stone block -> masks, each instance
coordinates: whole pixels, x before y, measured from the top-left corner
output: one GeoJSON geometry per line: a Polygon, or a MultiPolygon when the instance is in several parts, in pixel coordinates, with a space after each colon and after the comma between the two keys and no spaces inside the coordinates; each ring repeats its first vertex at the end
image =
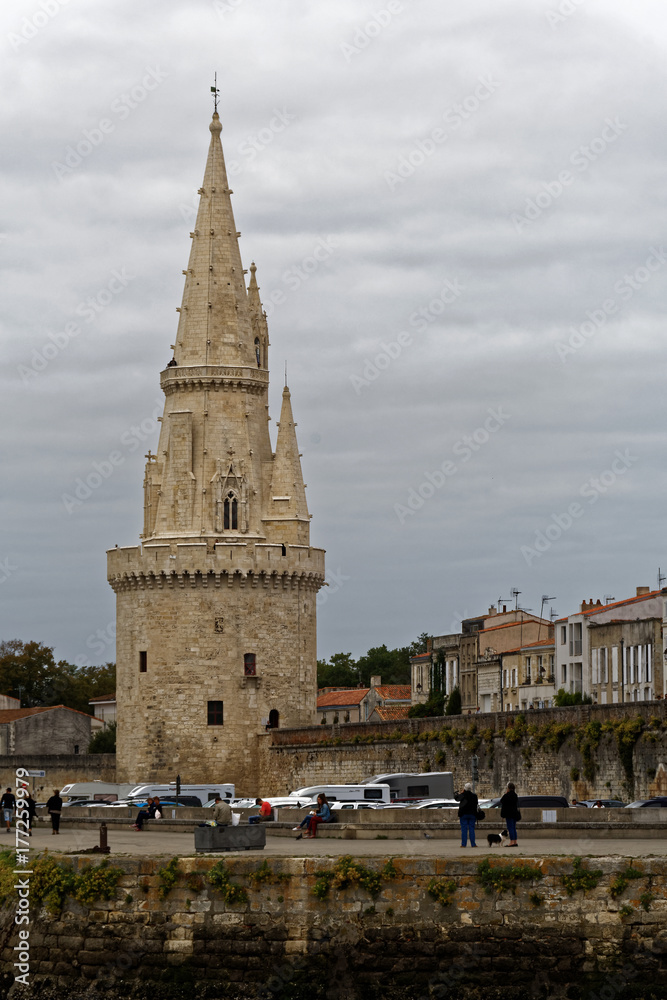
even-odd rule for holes
{"type": "Polygon", "coordinates": [[[196,827],[194,831],[195,845],[195,850],[203,852],[219,852],[241,850],[253,850],[264,849],[266,842],[266,827],[260,824],[232,827],[212,827],[208,826],[196,827]]]}

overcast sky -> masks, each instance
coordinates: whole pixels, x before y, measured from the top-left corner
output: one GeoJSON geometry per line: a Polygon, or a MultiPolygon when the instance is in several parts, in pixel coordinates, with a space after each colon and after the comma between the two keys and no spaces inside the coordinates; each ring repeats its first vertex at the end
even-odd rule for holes
{"type": "Polygon", "coordinates": [[[406,644],[422,632],[444,634],[518,588],[520,604],[539,612],[543,594],[563,616],[585,598],[628,597],[667,567],[665,541],[665,373],[667,369],[667,132],[665,125],[667,14],[662,0],[472,0],[464,5],[443,0],[141,0],[33,0],[3,5],[0,15],[2,134],[0,249],[2,256],[0,639],[35,639],[54,646],[57,657],[84,664],[114,659],[114,596],[106,581],[106,548],[137,543],[142,526],[143,455],[156,445],[162,402],[158,373],[170,358],[208,141],[213,73],[217,70],[225,151],[245,267],[254,259],[270,323],[271,415],[277,420],[286,360],[312,519],[312,543],[326,549],[329,581],[319,600],[318,655],[406,644]]]}

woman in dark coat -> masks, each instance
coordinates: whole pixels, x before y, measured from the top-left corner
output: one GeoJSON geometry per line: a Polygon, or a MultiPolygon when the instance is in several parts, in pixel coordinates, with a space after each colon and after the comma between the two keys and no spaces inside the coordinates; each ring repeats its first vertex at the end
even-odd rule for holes
{"type": "Polygon", "coordinates": [[[507,786],[507,791],[502,797],[500,802],[501,812],[501,818],[505,819],[510,842],[508,846],[518,846],[516,824],[519,817],[518,798],[515,792],[515,788],[514,784],[510,782],[507,786]]]}
{"type": "Polygon", "coordinates": [[[59,827],[63,802],[58,790],[54,790],[54,794],[47,800],[46,807],[51,817],[52,831],[52,835],[56,835],[59,834],[59,827]]]}
{"type": "Polygon", "coordinates": [[[469,833],[470,839],[471,847],[476,848],[475,837],[475,826],[478,808],[478,797],[472,790],[472,784],[469,782],[464,785],[464,790],[460,797],[459,802],[458,814],[461,828],[461,848],[467,847],[467,839],[469,833]]]}

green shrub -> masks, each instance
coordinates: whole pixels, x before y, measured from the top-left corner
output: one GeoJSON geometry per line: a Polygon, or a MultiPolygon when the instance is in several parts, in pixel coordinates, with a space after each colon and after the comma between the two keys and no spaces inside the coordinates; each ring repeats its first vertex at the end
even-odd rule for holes
{"type": "Polygon", "coordinates": [[[429,883],[427,889],[428,894],[442,906],[447,907],[453,902],[453,898],[457,888],[456,883],[452,880],[432,878],[429,883]]]}
{"type": "Polygon", "coordinates": [[[478,864],[476,878],[477,882],[482,886],[487,894],[495,892],[501,893],[510,890],[514,895],[518,883],[522,881],[535,881],[543,878],[543,873],[539,867],[530,866],[526,864],[502,863],[491,865],[489,859],[485,858],[478,864]]]}
{"type": "Polygon", "coordinates": [[[248,899],[246,890],[237,884],[231,882],[230,874],[226,866],[225,861],[221,859],[208,873],[207,880],[212,886],[222,894],[226,902],[230,904],[246,903],[248,899]]]}
{"type": "Polygon", "coordinates": [[[585,892],[591,889],[596,888],[603,875],[602,870],[593,870],[584,866],[581,858],[575,857],[573,860],[573,872],[569,875],[561,875],[561,881],[569,897],[572,896],[576,891],[581,890],[585,892]]]}

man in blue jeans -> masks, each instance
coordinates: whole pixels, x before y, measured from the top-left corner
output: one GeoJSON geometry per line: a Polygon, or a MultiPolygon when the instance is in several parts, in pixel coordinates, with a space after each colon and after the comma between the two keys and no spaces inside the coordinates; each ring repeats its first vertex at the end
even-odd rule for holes
{"type": "Polygon", "coordinates": [[[476,848],[475,837],[475,826],[478,808],[478,796],[473,792],[471,783],[469,782],[464,785],[464,790],[460,797],[459,802],[458,814],[461,828],[461,848],[467,847],[467,840],[469,834],[471,847],[476,848]]]}

